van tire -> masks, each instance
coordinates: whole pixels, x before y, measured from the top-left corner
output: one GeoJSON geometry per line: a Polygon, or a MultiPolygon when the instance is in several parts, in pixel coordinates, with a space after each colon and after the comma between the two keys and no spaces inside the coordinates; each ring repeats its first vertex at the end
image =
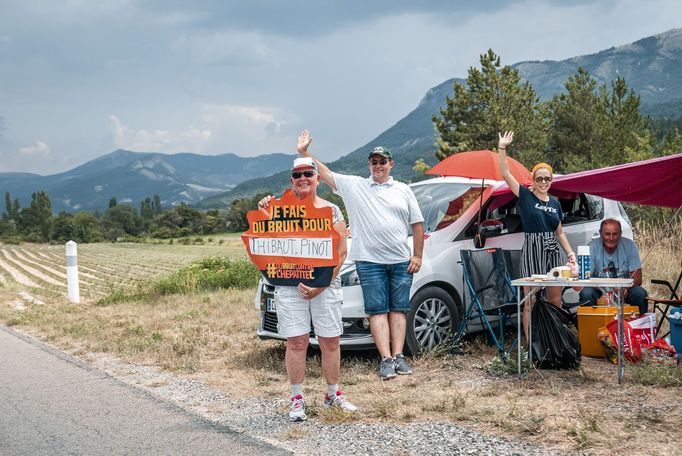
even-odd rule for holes
{"type": "Polygon", "coordinates": [[[422,289],[415,294],[410,301],[411,308],[407,315],[406,352],[413,355],[430,351],[437,347],[443,346],[450,340],[459,326],[460,320],[458,309],[452,296],[441,287],[431,286],[422,289]]]}

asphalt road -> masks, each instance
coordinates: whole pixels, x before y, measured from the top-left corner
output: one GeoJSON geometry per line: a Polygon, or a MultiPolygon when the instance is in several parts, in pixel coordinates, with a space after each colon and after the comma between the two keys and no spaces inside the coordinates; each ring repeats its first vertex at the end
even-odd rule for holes
{"type": "Polygon", "coordinates": [[[206,420],[123,383],[92,367],[27,336],[0,325],[0,455],[195,455],[234,454],[280,455],[288,452],[206,420]]]}

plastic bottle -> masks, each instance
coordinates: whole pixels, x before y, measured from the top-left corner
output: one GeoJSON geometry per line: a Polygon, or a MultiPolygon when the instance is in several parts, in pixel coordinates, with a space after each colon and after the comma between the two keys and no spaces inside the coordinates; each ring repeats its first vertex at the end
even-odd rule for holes
{"type": "Polygon", "coordinates": [[[578,246],[577,252],[578,272],[578,278],[582,280],[586,280],[590,279],[591,274],[590,251],[589,246],[578,246]]]}

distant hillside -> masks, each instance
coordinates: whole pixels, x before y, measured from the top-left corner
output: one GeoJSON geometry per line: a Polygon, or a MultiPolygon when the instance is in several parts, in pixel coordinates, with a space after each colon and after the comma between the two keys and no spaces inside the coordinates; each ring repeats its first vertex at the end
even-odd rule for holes
{"type": "MultiPolygon", "coordinates": [[[[541,98],[547,99],[562,91],[569,76],[574,75],[580,66],[585,67],[599,83],[608,83],[620,75],[625,78],[630,88],[634,89],[641,97],[643,114],[658,117],[676,118],[682,116],[682,75],[682,44],[682,29],[674,29],[656,36],[645,38],[629,45],[615,47],[591,55],[576,57],[561,61],[542,61],[522,62],[515,64],[523,78],[529,80],[541,98]]],[[[454,81],[465,82],[461,79],[450,79],[428,91],[415,110],[373,140],[330,164],[330,168],[335,171],[365,176],[369,174],[367,167],[367,154],[375,145],[384,145],[391,149],[395,158],[395,166],[392,175],[400,180],[409,181],[415,177],[412,169],[415,161],[421,158],[431,165],[435,163],[434,148],[435,137],[432,117],[445,102],[446,96],[452,96],[454,81]]],[[[230,201],[260,192],[279,193],[289,184],[288,171],[265,179],[259,178],[244,182],[227,192],[209,197],[197,205],[203,208],[226,207],[230,201]]]]}
{"type": "Polygon", "coordinates": [[[119,203],[129,202],[137,206],[141,200],[158,193],[164,206],[173,206],[182,203],[193,204],[213,194],[223,193],[243,181],[254,176],[265,176],[289,167],[294,156],[282,154],[273,154],[247,158],[229,154],[210,156],[185,153],[170,155],[159,153],[145,153],[117,150],[66,172],[47,176],[23,173],[0,173],[0,192],[10,192],[12,199],[19,198],[23,208],[29,204],[31,193],[37,190],[45,190],[51,196],[54,212],[106,209],[111,198],[115,196],[119,203]]]}
{"type": "MultiPolygon", "coordinates": [[[[429,91],[419,104],[417,108],[372,141],[341,158],[328,164],[332,170],[339,172],[369,176],[369,171],[367,167],[367,153],[374,147],[380,145],[387,147],[391,150],[396,161],[391,175],[401,180],[410,180],[414,174],[412,168],[417,159],[422,158],[430,165],[434,165],[437,161],[433,155],[433,127],[431,116],[443,102],[445,93],[452,88],[452,82],[448,81],[429,91]]],[[[278,194],[289,185],[289,171],[275,174],[267,178],[258,178],[249,180],[238,185],[233,189],[223,194],[212,196],[200,202],[196,207],[203,208],[227,207],[230,201],[263,192],[278,194]]],[[[314,144],[310,151],[314,152],[314,144]]]]}
{"type": "Polygon", "coordinates": [[[594,54],[576,57],[560,61],[532,61],[519,63],[513,66],[519,69],[521,75],[530,81],[540,96],[545,99],[562,90],[566,79],[581,66],[587,69],[599,83],[608,83],[618,76],[624,77],[630,87],[640,95],[643,105],[654,105],[682,99],[682,78],[679,73],[682,69],[682,29],[673,29],[664,33],[639,40],[631,44],[615,47],[594,54]]]}

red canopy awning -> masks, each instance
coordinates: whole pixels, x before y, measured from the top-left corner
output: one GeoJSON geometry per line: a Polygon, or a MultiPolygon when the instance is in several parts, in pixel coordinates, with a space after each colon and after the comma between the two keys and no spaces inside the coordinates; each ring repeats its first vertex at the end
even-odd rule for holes
{"type": "Polygon", "coordinates": [[[560,190],[574,192],[583,192],[623,202],[662,207],[678,208],[682,206],[682,153],[673,155],[631,163],[575,173],[556,177],[552,184],[552,190],[560,190]]]}

